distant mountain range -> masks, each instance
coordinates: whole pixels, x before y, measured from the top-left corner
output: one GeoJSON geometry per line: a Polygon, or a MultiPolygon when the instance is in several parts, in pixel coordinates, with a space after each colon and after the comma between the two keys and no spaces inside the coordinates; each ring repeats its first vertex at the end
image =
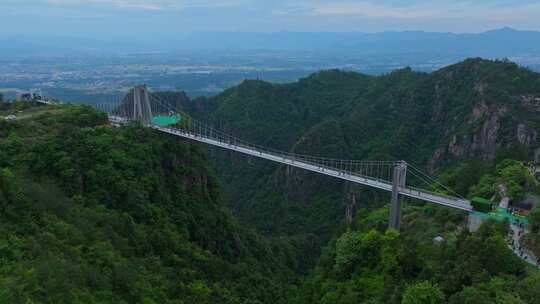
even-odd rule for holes
{"type": "Polygon", "coordinates": [[[71,37],[37,37],[24,36],[0,37],[0,55],[66,54],[96,52],[140,52],[157,51],[168,52],[192,50],[221,51],[256,50],[305,51],[335,54],[400,54],[421,53],[444,56],[449,55],[495,57],[505,57],[529,55],[540,56],[540,31],[522,31],[509,28],[503,28],[476,34],[459,34],[416,31],[371,33],[353,32],[284,32],[268,33],[246,32],[209,32],[189,33],[165,36],[145,37],[138,39],[119,39],[112,41],[71,37]]]}
{"type": "Polygon", "coordinates": [[[364,33],[359,32],[327,33],[302,33],[290,32],[268,33],[201,33],[188,35],[183,45],[189,48],[214,49],[260,49],[283,50],[306,50],[340,52],[357,51],[368,53],[408,53],[412,52],[453,53],[459,54],[468,53],[474,53],[475,55],[496,54],[540,52],[540,32],[534,31],[520,31],[509,28],[504,28],[477,34],[465,34],[443,33],[416,31],[398,32],[364,33]]]}

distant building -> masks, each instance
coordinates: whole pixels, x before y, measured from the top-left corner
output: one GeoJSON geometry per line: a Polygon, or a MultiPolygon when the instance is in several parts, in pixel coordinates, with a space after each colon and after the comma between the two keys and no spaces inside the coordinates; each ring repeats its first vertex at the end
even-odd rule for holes
{"type": "Polygon", "coordinates": [[[41,93],[41,90],[37,90],[35,91],[25,92],[20,94],[17,99],[20,101],[26,101],[43,100],[43,97],[41,93]]]}
{"type": "Polygon", "coordinates": [[[20,93],[18,100],[21,101],[31,101],[33,100],[32,93],[22,93],[21,95],[20,93]]]}

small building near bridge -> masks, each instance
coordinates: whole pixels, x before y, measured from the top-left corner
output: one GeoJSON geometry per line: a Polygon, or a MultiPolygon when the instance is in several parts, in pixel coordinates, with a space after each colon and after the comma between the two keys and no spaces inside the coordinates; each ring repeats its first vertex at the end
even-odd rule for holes
{"type": "Polygon", "coordinates": [[[473,199],[472,197],[471,203],[475,211],[486,213],[488,213],[492,211],[493,207],[493,203],[490,201],[486,199],[479,197],[474,197],[473,199]]]}

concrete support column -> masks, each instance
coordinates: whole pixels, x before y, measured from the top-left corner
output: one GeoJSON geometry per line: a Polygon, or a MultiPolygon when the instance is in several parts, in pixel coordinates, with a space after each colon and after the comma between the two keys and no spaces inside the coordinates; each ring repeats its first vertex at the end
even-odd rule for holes
{"type": "Polygon", "coordinates": [[[395,165],[393,173],[392,186],[391,203],[389,221],[389,228],[394,229],[399,231],[401,224],[401,198],[399,194],[399,188],[404,187],[406,183],[407,164],[406,162],[402,162],[395,165]]]}
{"type": "Polygon", "coordinates": [[[133,93],[133,115],[132,119],[136,120],[140,120],[146,124],[150,124],[152,121],[153,115],[150,102],[150,97],[147,89],[145,85],[135,86],[132,91],[133,93]]]}
{"type": "Polygon", "coordinates": [[[142,85],[141,90],[142,99],[141,102],[141,106],[144,110],[143,115],[143,121],[148,124],[152,124],[153,115],[150,102],[150,98],[147,87],[142,85]]]}

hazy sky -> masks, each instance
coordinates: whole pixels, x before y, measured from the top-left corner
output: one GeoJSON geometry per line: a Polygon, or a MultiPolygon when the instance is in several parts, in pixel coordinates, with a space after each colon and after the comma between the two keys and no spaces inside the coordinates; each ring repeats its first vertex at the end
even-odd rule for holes
{"type": "Polygon", "coordinates": [[[199,31],[356,31],[372,32],[391,30],[420,30],[431,31],[476,32],[508,26],[520,29],[540,30],[540,0],[360,0],[356,1],[350,0],[201,0],[0,0],[0,34],[53,34],[89,37],[110,37],[130,35],[171,34],[180,32],[199,31]]]}

